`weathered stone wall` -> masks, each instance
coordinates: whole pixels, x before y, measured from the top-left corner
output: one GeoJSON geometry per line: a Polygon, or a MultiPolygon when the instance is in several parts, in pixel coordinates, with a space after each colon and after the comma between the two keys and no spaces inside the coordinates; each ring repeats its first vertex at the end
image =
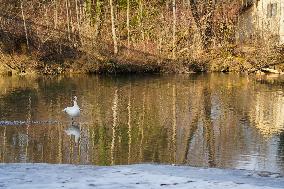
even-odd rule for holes
{"type": "Polygon", "coordinates": [[[280,44],[284,44],[284,1],[280,1],[281,8],[280,17],[280,31],[279,29],[280,35],[280,44]]]}
{"type": "Polygon", "coordinates": [[[242,12],[241,12],[239,20],[239,30],[237,33],[237,37],[239,42],[246,42],[250,41],[254,39],[260,39],[264,42],[270,42],[284,44],[284,2],[281,0],[258,0],[251,6],[242,12]]]}

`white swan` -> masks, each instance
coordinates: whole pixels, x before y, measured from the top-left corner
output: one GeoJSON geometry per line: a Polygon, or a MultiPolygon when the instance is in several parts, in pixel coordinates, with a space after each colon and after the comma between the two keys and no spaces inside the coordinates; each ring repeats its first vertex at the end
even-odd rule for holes
{"type": "Polygon", "coordinates": [[[66,107],[63,111],[67,113],[72,119],[72,121],[74,117],[78,117],[80,114],[80,109],[77,103],[77,98],[78,97],[74,96],[74,105],[71,107],[66,107]]]}

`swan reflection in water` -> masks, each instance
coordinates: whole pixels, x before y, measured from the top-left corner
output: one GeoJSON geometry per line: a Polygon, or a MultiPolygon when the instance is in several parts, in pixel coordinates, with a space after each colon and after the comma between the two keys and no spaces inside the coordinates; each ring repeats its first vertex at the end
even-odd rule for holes
{"type": "Polygon", "coordinates": [[[80,127],[78,123],[73,122],[66,130],[65,128],[65,133],[69,136],[74,136],[75,138],[75,142],[78,143],[80,136],[80,127]]]}
{"type": "Polygon", "coordinates": [[[77,98],[78,97],[74,96],[74,105],[72,107],[68,107],[62,110],[65,112],[71,117],[72,121],[70,126],[66,129],[65,128],[65,133],[69,136],[74,136],[75,138],[75,142],[78,143],[80,136],[80,127],[78,122],[77,124],[74,120],[75,117],[79,117],[80,113],[80,109],[77,103],[77,98]]]}

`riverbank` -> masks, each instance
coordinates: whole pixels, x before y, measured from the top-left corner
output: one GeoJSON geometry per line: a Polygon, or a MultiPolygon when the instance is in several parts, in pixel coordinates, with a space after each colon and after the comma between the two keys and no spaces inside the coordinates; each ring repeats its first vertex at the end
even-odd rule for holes
{"type": "Polygon", "coordinates": [[[277,47],[271,48],[247,46],[231,46],[229,47],[216,48],[208,51],[197,51],[191,54],[182,54],[176,59],[172,59],[163,57],[159,57],[151,54],[138,51],[129,51],[126,49],[121,48],[121,51],[117,55],[113,55],[110,51],[104,54],[103,52],[96,51],[88,53],[84,52],[71,58],[66,57],[61,60],[51,59],[42,61],[38,56],[30,54],[1,54],[0,60],[2,64],[0,66],[0,73],[7,75],[43,74],[50,75],[55,75],[65,73],[92,73],[97,74],[140,73],[181,73],[214,72],[234,72],[255,73],[260,74],[271,71],[269,69],[275,70],[271,73],[277,72],[275,73],[283,74],[284,70],[284,62],[283,47],[277,47]]]}
{"type": "Polygon", "coordinates": [[[83,188],[140,188],[201,188],[205,189],[213,188],[242,189],[240,188],[261,189],[272,189],[283,188],[284,184],[284,178],[279,174],[275,174],[267,172],[260,172],[241,170],[236,170],[205,168],[197,168],[185,166],[156,165],[146,164],[119,166],[111,166],[107,167],[103,166],[65,165],[39,164],[0,164],[0,174],[1,172],[0,185],[1,188],[17,189],[26,188],[83,188]]]}
{"type": "Polygon", "coordinates": [[[264,68],[271,67],[283,73],[283,48],[276,47],[278,43],[273,38],[262,36],[252,35],[248,41],[238,39],[241,31],[239,17],[247,5],[240,2],[215,2],[216,9],[210,8],[212,4],[205,6],[211,15],[202,19],[194,15],[203,14],[194,8],[203,5],[181,2],[176,2],[177,10],[167,1],[159,2],[155,1],[135,2],[128,4],[124,1],[107,4],[102,1],[75,1],[69,4],[62,0],[54,1],[48,1],[43,4],[33,1],[15,5],[8,2],[1,7],[2,13],[0,17],[0,61],[4,66],[0,67],[0,74],[43,74],[52,75],[64,73],[108,73],[112,74],[121,73],[181,73],[204,72],[257,72],[264,68]]]}

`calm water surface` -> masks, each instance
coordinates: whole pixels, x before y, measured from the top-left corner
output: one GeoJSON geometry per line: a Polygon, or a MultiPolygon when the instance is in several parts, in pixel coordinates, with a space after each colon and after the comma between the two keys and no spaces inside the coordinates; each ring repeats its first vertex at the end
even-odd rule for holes
{"type": "Polygon", "coordinates": [[[0,77],[0,120],[2,124],[0,128],[0,162],[38,162],[106,165],[129,164],[147,162],[170,164],[181,164],[197,166],[261,170],[284,173],[284,85],[259,82],[255,77],[247,76],[216,74],[205,75],[175,76],[130,76],[126,77],[94,76],[68,76],[32,78],[28,77],[0,77]],[[72,98],[75,94],[78,98],[78,103],[82,110],[81,115],[73,125],[62,109],[72,104],[72,98]],[[7,123],[3,125],[3,121],[12,121],[7,123]],[[24,121],[19,123],[14,121],[24,121]]]}

